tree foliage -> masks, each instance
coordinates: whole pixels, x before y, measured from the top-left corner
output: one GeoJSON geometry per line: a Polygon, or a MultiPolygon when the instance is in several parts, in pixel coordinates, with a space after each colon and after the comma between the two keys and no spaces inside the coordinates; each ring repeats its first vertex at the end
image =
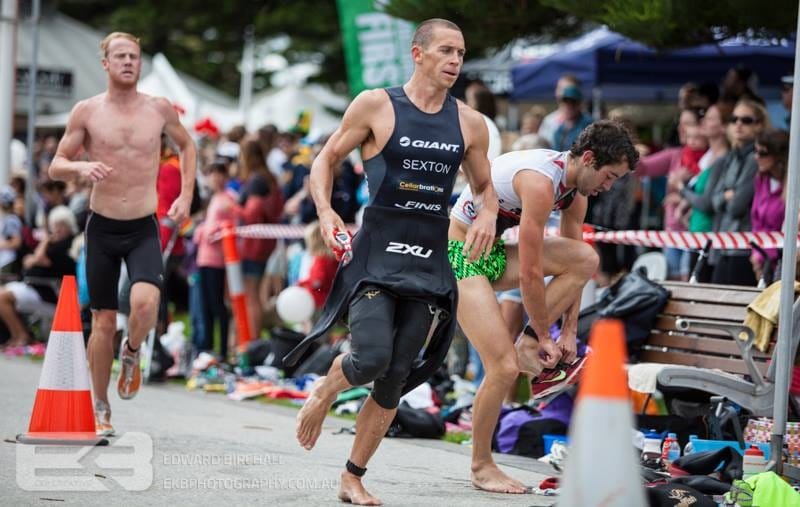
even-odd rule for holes
{"type": "MultiPolygon", "coordinates": [[[[291,64],[321,56],[322,74],[315,79],[333,84],[346,82],[342,42],[335,0],[270,0],[227,2],[200,0],[59,0],[56,5],[62,12],[104,31],[123,30],[141,37],[143,49],[149,53],[163,52],[176,67],[235,96],[239,88],[239,66],[246,27],[252,26],[257,40],[284,34],[291,36],[291,45],[284,53],[291,64]]],[[[497,48],[518,37],[553,39],[575,35],[591,23],[604,24],[629,37],[657,48],[687,46],[741,33],[785,35],[796,29],[797,3],[789,0],[601,0],[375,0],[390,14],[417,22],[434,17],[446,18],[458,24],[465,34],[469,57],[482,56],[486,49],[497,48]]]]}
{"type": "Polygon", "coordinates": [[[606,0],[602,1],[586,0],[540,0],[544,4],[589,21],[607,25],[612,29],[630,38],[655,48],[665,49],[706,43],[741,34],[764,36],[786,36],[796,29],[798,6],[795,0],[729,0],[725,1],[693,0],[606,0]]]}
{"type": "Polygon", "coordinates": [[[384,2],[386,12],[395,16],[417,22],[432,18],[445,18],[459,25],[465,36],[468,53],[473,56],[480,55],[487,49],[500,47],[517,37],[534,38],[544,37],[556,39],[577,34],[584,26],[581,17],[569,14],[534,0],[391,0],[384,2]]]}
{"type": "Polygon", "coordinates": [[[283,53],[290,63],[305,61],[321,54],[322,73],[316,79],[333,83],[345,81],[344,58],[341,47],[341,39],[335,1],[295,0],[288,1],[272,0],[237,2],[174,0],[167,1],[159,0],[118,1],[112,0],[60,0],[58,9],[66,14],[107,32],[118,30],[132,33],[140,37],[143,50],[151,55],[162,51],[177,69],[184,71],[233,95],[238,95],[240,75],[238,68],[243,51],[245,30],[252,25],[256,41],[281,35],[291,35],[291,46],[283,53]]]}

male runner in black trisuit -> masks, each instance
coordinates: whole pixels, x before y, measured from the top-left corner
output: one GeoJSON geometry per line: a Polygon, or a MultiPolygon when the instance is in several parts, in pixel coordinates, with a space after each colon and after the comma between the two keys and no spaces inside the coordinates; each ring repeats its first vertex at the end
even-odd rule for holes
{"type": "Polygon", "coordinates": [[[349,314],[353,351],[336,359],[327,376],[318,383],[298,416],[297,439],[304,448],[311,450],[320,434],[323,420],[340,390],[374,381],[374,389],[357,418],[358,431],[346,468],[341,477],[340,499],[360,505],[380,505],[380,501],[365,490],[360,479],[395,415],[401,394],[421,383],[440,366],[449,345],[455,323],[456,284],[447,260],[448,202],[459,167],[462,163],[474,193],[483,206],[466,238],[466,252],[473,260],[487,252],[493,241],[498,204],[491,184],[487,157],[488,133],[482,116],[448,94],[463,65],[464,41],[460,29],[448,20],[434,19],[422,23],[415,33],[411,49],[416,71],[403,87],[365,91],[356,98],[345,113],[342,123],[317,157],[311,170],[311,191],[319,213],[323,237],[329,247],[335,248],[334,231],[345,226],[330,205],[333,168],[354,149],[360,146],[371,192],[362,227],[353,240],[353,261],[340,269],[320,320],[305,342],[286,358],[292,363],[309,342],[321,336],[346,310],[349,314]],[[422,362],[416,360],[427,339],[428,343],[422,362]]]}

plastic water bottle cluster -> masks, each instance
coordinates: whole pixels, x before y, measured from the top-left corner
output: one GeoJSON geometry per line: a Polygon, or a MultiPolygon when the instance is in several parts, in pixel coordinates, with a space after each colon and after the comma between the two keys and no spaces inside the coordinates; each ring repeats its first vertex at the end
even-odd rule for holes
{"type": "MultiPolygon", "coordinates": [[[[643,464],[655,468],[669,469],[670,465],[681,457],[697,452],[698,437],[692,434],[682,452],[676,433],[668,433],[666,438],[661,439],[662,434],[654,430],[651,430],[644,435],[644,444],[641,459],[643,464]]],[[[764,452],[757,445],[752,445],[743,452],[743,479],[764,471],[767,463],[764,452]]]]}

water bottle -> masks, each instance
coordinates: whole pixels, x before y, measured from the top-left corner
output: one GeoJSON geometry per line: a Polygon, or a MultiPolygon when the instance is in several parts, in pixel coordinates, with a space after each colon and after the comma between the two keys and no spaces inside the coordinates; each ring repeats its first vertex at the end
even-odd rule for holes
{"type": "Polygon", "coordinates": [[[661,452],[661,457],[660,459],[662,466],[666,468],[669,464],[668,462],[670,445],[672,440],[671,433],[669,433],[662,443],[661,452]]]}
{"type": "Polygon", "coordinates": [[[667,438],[664,439],[664,442],[661,448],[661,464],[665,469],[669,467],[670,463],[672,463],[670,452],[674,452],[672,448],[674,443],[678,450],[678,457],[680,457],[680,447],[678,444],[678,436],[674,433],[667,433],[667,438]]]}
{"type": "Polygon", "coordinates": [[[660,435],[654,430],[644,433],[644,443],[641,458],[642,465],[648,466],[652,468],[657,466],[660,455],[661,449],[660,450],[661,440],[660,435]]]}
{"type": "Polygon", "coordinates": [[[677,434],[671,433],[668,437],[670,440],[670,445],[668,449],[667,463],[665,464],[668,466],[675,461],[681,457],[681,451],[679,443],[677,439],[677,434]]]}
{"type": "Polygon", "coordinates": [[[225,392],[228,394],[235,392],[236,388],[236,376],[232,374],[225,374],[223,379],[225,387],[225,392]]]}
{"type": "Polygon", "coordinates": [[[765,469],[766,464],[765,455],[757,445],[752,445],[749,449],[745,450],[743,458],[743,479],[746,480],[756,474],[763,472],[765,469]]]}
{"type": "Polygon", "coordinates": [[[689,441],[684,448],[683,456],[684,455],[685,456],[690,454],[694,452],[694,441],[698,438],[697,435],[690,435],[689,440],[689,441]]]}

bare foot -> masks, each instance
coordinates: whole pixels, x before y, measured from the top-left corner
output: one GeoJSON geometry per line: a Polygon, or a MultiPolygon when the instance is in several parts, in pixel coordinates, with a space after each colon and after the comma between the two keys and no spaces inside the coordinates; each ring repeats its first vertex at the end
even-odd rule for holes
{"type": "Polygon", "coordinates": [[[341,474],[338,497],[341,501],[357,505],[379,506],[382,505],[382,501],[372,495],[364,488],[360,478],[346,471],[341,474]]]}
{"type": "Polygon", "coordinates": [[[528,488],[518,481],[510,477],[498,468],[496,464],[492,463],[471,471],[471,479],[473,486],[482,490],[491,492],[520,494],[528,492],[528,488]]]}
{"type": "Polygon", "coordinates": [[[297,416],[296,437],[301,446],[307,450],[311,450],[314,446],[321,433],[323,422],[335,399],[335,394],[331,397],[325,398],[320,395],[319,391],[326,377],[320,377],[314,386],[310,395],[297,416]]]}
{"type": "Polygon", "coordinates": [[[515,343],[515,347],[520,371],[531,375],[535,377],[542,373],[543,367],[539,354],[539,347],[537,341],[528,337],[523,334],[515,343]]]}

